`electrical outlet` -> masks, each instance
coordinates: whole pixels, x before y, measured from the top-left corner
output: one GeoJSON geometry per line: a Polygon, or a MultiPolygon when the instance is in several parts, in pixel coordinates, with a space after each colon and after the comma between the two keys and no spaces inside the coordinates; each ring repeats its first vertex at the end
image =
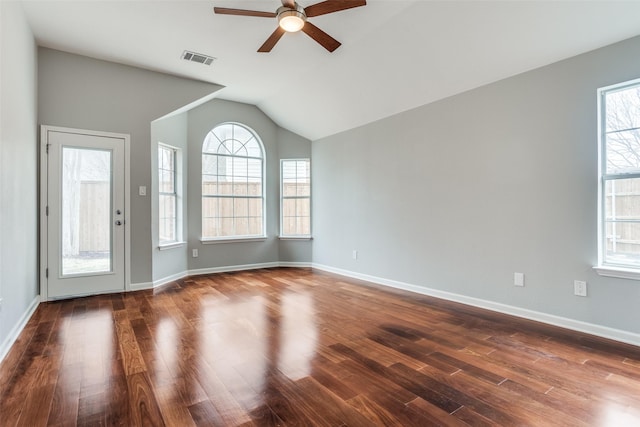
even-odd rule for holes
{"type": "Polygon", "coordinates": [[[353,260],[357,260],[358,258],[358,252],[357,250],[353,250],[352,252],[352,256],[353,260]]]}
{"type": "Polygon", "coordinates": [[[199,256],[198,249],[192,249],[192,256],[193,258],[197,258],[199,256]]]}
{"type": "Polygon", "coordinates": [[[524,287],[524,273],[520,273],[516,272],[515,274],[514,272],[514,286],[524,287]]]}
{"type": "Polygon", "coordinates": [[[585,281],[574,280],[574,295],[579,296],[586,297],[587,295],[587,282],[585,281]]]}

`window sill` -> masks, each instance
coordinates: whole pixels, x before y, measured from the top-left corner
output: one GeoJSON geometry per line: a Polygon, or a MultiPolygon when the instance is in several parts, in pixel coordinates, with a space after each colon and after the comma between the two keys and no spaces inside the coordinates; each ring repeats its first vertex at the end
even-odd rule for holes
{"type": "Polygon", "coordinates": [[[313,237],[311,236],[282,236],[282,235],[278,237],[280,241],[281,240],[313,240],[313,237]]]}
{"type": "Polygon", "coordinates": [[[157,247],[160,251],[169,250],[171,249],[183,247],[187,245],[187,243],[185,242],[170,242],[172,243],[161,244],[157,247]]]}
{"type": "Polygon", "coordinates": [[[596,266],[592,268],[599,274],[599,275],[609,277],[628,279],[635,280],[640,280],[640,269],[635,269],[622,267],[612,266],[596,266]]]}
{"type": "Polygon", "coordinates": [[[255,242],[266,241],[269,236],[263,236],[240,237],[222,238],[203,238],[200,240],[202,244],[206,245],[213,244],[227,243],[244,242],[255,242]]]}

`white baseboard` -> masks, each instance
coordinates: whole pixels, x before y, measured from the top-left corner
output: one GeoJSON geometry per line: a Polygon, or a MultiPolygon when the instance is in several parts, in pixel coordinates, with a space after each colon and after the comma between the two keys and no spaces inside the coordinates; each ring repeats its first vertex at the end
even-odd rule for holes
{"type": "Polygon", "coordinates": [[[543,323],[618,341],[640,347],[640,334],[576,320],[504,304],[430,288],[364,274],[320,264],[313,263],[313,268],[394,288],[464,304],[543,323]]]}
{"type": "Polygon", "coordinates": [[[155,280],[153,281],[152,285],[153,289],[158,287],[166,284],[186,277],[189,275],[187,271],[184,271],[179,273],[171,275],[161,279],[155,280]]]}
{"type": "Polygon", "coordinates": [[[129,291],[136,291],[140,290],[153,289],[154,287],[154,283],[152,282],[143,282],[139,283],[131,283],[129,291]]]}
{"type": "Polygon", "coordinates": [[[155,280],[152,282],[146,282],[131,284],[131,291],[145,290],[157,288],[166,284],[183,278],[189,276],[188,272],[185,271],[175,274],[159,279],[155,280]]]}
{"type": "Polygon", "coordinates": [[[31,303],[28,308],[25,312],[21,317],[16,325],[12,329],[0,347],[0,362],[2,362],[21,333],[24,329],[26,325],[35,312],[40,302],[40,295],[37,295],[31,303]]]}
{"type": "Polygon", "coordinates": [[[261,263],[240,265],[228,266],[189,270],[187,274],[190,276],[228,272],[240,271],[257,269],[270,268],[280,267],[280,262],[269,262],[267,263],[261,263]]]}
{"type": "Polygon", "coordinates": [[[313,264],[309,262],[279,262],[279,267],[298,268],[310,268],[314,265],[313,264]]]}
{"type": "Polygon", "coordinates": [[[132,291],[156,288],[171,282],[177,280],[190,276],[228,272],[242,271],[249,270],[266,268],[285,267],[308,268],[312,267],[312,263],[308,262],[270,262],[268,263],[260,263],[240,265],[216,267],[210,268],[189,270],[174,274],[151,282],[147,282],[132,284],[130,288],[132,291]]]}

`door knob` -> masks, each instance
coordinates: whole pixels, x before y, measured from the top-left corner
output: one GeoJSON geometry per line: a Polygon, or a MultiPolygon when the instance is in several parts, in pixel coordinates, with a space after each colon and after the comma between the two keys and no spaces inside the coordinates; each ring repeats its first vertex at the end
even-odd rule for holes
{"type": "Polygon", "coordinates": [[[118,220],[114,223],[119,226],[122,225],[122,221],[118,220]]]}

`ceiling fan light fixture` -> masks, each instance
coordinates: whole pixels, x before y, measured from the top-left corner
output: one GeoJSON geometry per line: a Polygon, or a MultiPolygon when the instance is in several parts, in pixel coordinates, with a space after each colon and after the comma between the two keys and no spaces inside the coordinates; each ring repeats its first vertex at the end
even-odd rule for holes
{"type": "Polygon", "coordinates": [[[296,4],[296,8],[294,9],[283,7],[279,8],[277,12],[279,26],[286,32],[295,32],[299,31],[305,26],[306,16],[303,8],[296,4]]]}
{"type": "Polygon", "coordinates": [[[315,17],[367,5],[367,0],[324,0],[303,8],[294,0],[280,0],[283,5],[274,12],[270,12],[230,8],[214,7],[214,13],[219,14],[272,18],[278,18],[278,26],[260,47],[257,52],[266,53],[271,51],[285,33],[302,31],[328,51],[333,52],[342,44],[319,28],[307,21],[307,17],[315,17]]]}

